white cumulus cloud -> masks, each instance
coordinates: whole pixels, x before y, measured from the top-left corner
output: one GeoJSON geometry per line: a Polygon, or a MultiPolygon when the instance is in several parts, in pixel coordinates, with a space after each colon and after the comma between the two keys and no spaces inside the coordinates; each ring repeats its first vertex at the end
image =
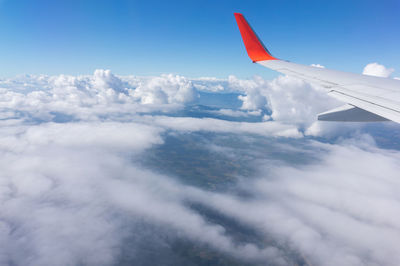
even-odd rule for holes
{"type": "Polygon", "coordinates": [[[256,110],[263,109],[271,112],[270,117],[275,121],[297,126],[300,130],[304,130],[308,134],[314,135],[325,134],[326,131],[336,131],[336,124],[319,123],[315,125],[318,114],[341,105],[342,103],[327,95],[326,90],[320,87],[312,85],[296,78],[288,76],[279,76],[271,81],[264,80],[260,76],[250,80],[241,80],[231,76],[229,79],[229,86],[234,89],[245,92],[243,96],[238,97],[243,102],[242,109],[247,110],[256,110]]]}
{"type": "Polygon", "coordinates": [[[326,68],[322,65],[318,64],[311,64],[311,66],[321,68],[326,68]]]}
{"type": "Polygon", "coordinates": [[[394,71],[394,69],[392,68],[387,68],[383,65],[376,63],[370,63],[365,66],[363,72],[364,75],[368,75],[382,77],[389,77],[394,71]]]}

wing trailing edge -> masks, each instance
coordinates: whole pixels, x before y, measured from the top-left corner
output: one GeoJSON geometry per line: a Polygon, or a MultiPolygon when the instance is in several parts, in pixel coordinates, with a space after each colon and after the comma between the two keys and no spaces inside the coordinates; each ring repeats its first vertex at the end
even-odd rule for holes
{"type": "Polygon", "coordinates": [[[385,118],[364,110],[352,105],[347,104],[337,108],[318,114],[318,120],[323,121],[328,121],[349,122],[372,122],[389,121],[385,118]]]}

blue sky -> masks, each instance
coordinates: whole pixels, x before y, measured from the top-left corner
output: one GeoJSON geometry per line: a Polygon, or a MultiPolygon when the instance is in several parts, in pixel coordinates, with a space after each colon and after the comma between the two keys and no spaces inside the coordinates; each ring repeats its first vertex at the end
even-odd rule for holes
{"type": "Polygon", "coordinates": [[[91,74],[97,68],[110,69],[119,75],[158,75],[162,73],[173,73],[193,77],[207,76],[226,77],[231,74],[244,78],[259,75],[266,77],[274,76],[274,72],[251,63],[246,54],[232,12],[242,12],[272,53],[277,57],[304,64],[318,63],[330,68],[360,72],[367,63],[376,62],[396,69],[395,75],[400,76],[400,38],[398,31],[400,24],[400,1],[224,1],[180,1],[72,0],[4,0],[0,1],[0,76],[14,76],[20,74],[91,74]]]}

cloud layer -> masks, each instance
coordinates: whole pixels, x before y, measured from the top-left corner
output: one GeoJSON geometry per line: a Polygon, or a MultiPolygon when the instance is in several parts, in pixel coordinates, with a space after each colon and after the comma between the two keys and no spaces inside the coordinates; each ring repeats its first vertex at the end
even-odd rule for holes
{"type": "MultiPolygon", "coordinates": [[[[0,151],[3,157],[1,164],[1,237],[3,241],[0,254],[1,264],[34,265],[74,264],[105,265],[113,263],[118,257],[116,249],[127,235],[125,228],[131,224],[134,239],[141,239],[141,233],[135,229],[135,224],[142,223],[164,227],[176,238],[182,238],[201,243],[237,259],[255,263],[287,264],[294,259],[287,256],[288,250],[296,250],[307,261],[321,265],[372,265],[376,264],[395,265],[398,260],[398,250],[400,235],[398,193],[400,186],[398,179],[400,152],[379,150],[369,136],[361,136],[360,142],[350,139],[338,144],[327,144],[306,141],[301,150],[279,141],[274,148],[288,154],[309,150],[313,157],[321,157],[316,161],[297,167],[284,163],[274,163],[261,157],[255,166],[259,174],[241,184],[238,189],[252,196],[243,198],[234,194],[212,192],[180,184],[167,176],[156,174],[136,163],[145,149],[162,144],[163,128],[156,126],[149,126],[139,123],[89,122],[62,124],[48,123],[30,127],[11,126],[2,128],[0,137],[2,145],[0,151]],[[238,241],[217,221],[210,221],[188,205],[188,201],[213,209],[229,218],[257,231],[263,244],[238,241]],[[271,237],[277,244],[271,246],[271,237]]],[[[256,140],[242,140],[248,143],[245,153],[262,149],[256,140]]],[[[230,160],[232,146],[223,146],[217,150],[230,160]]],[[[187,129],[175,128],[178,132],[187,129]]]]}
{"type": "MultiPolygon", "coordinates": [[[[166,177],[141,168],[135,161],[139,159],[142,151],[151,145],[163,143],[160,137],[161,129],[134,123],[119,123],[109,122],[101,123],[82,123],[49,124],[19,128],[2,128],[1,133],[2,172],[0,182],[2,188],[0,202],[2,206],[0,228],[1,240],[0,264],[35,265],[67,265],[71,264],[108,265],[114,262],[118,257],[118,247],[126,237],[141,238],[141,230],[135,228],[135,224],[145,220],[146,224],[162,226],[169,231],[179,231],[183,238],[209,245],[215,249],[241,259],[255,261],[266,259],[281,261],[278,250],[274,247],[258,248],[252,243],[236,244],[220,225],[209,222],[185,203],[194,189],[182,185],[166,177]],[[125,228],[130,225],[134,227],[129,230],[133,236],[126,233],[125,228]]],[[[173,237],[178,238],[179,233],[172,233],[173,237]]]]}
{"type": "Polygon", "coordinates": [[[399,258],[399,244],[400,229],[398,221],[400,208],[398,194],[400,187],[398,176],[399,168],[397,162],[400,156],[398,152],[380,150],[361,142],[362,148],[358,147],[356,143],[343,143],[342,145],[310,144],[315,148],[324,150],[322,160],[300,168],[289,166],[271,167],[266,161],[264,166],[260,166],[264,174],[253,182],[244,184],[245,190],[251,193],[253,199],[248,200],[220,195],[209,195],[201,200],[206,204],[262,231],[266,237],[272,235],[282,243],[296,248],[313,265],[396,265],[399,258]]]}
{"type": "MultiPolygon", "coordinates": [[[[210,78],[190,79],[177,75],[164,75],[157,77],[120,77],[107,70],[96,70],[92,76],[24,76],[0,81],[0,212],[0,265],[108,265],[116,263],[123,257],[122,250],[127,247],[132,262],[145,258],[142,246],[145,241],[157,251],[167,250],[172,254],[171,242],[186,241],[202,254],[212,251],[221,259],[225,256],[236,262],[266,265],[284,265],[297,263],[324,265],[395,265],[399,260],[400,235],[398,162],[400,155],[398,151],[378,148],[375,139],[380,139],[385,127],[379,127],[381,131],[368,130],[364,127],[314,123],[316,114],[336,106],[337,102],[326,96],[322,89],[283,75],[269,82],[259,77],[243,81],[233,76],[225,80],[210,78]],[[220,164],[231,169],[245,169],[246,175],[236,172],[225,190],[220,191],[183,184],[177,176],[162,171],[163,160],[170,160],[169,155],[179,154],[182,161],[174,163],[175,172],[190,180],[192,171],[201,169],[203,182],[224,176],[223,168],[215,166],[220,172],[212,172],[204,162],[218,154],[220,164]],[[211,99],[233,97],[241,103],[241,107],[208,107],[203,110],[196,104],[205,92],[211,99]],[[146,162],[157,149],[169,151],[151,164],[146,162]],[[343,136],[337,139],[311,139],[314,135],[328,137],[339,133],[343,136]],[[167,138],[173,138],[173,145],[164,143],[167,138]],[[181,142],[184,136],[190,143],[181,142]],[[256,122],[244,121],[250,117],[256,122]]],[[[183,259],[175,255],[164,255],[174,263],[184,263],[183,259]]],[[[394,133],[397,128],[392,124],[387,130],[394,133]]]]}

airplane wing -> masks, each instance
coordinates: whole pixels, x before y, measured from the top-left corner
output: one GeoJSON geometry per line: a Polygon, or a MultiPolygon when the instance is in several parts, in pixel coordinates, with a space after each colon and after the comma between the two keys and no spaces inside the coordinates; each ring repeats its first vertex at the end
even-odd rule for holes
{"type": "Polygon", "coordinates": [[[309,82],[320,85],[327,89],[328,94],[347,104],[345,105],[323,113],[318,115],[318,120],[329,121],[344,121],[359,122],[382,121],[392,120],[400,124],[400,80],[363,75],[298,64],[278,59],[272,56],[248,23],[242,14],[234,13],[246,49],[249,56],[252,61],[266,67],[291,76],[294,76],[309,82]]]}

